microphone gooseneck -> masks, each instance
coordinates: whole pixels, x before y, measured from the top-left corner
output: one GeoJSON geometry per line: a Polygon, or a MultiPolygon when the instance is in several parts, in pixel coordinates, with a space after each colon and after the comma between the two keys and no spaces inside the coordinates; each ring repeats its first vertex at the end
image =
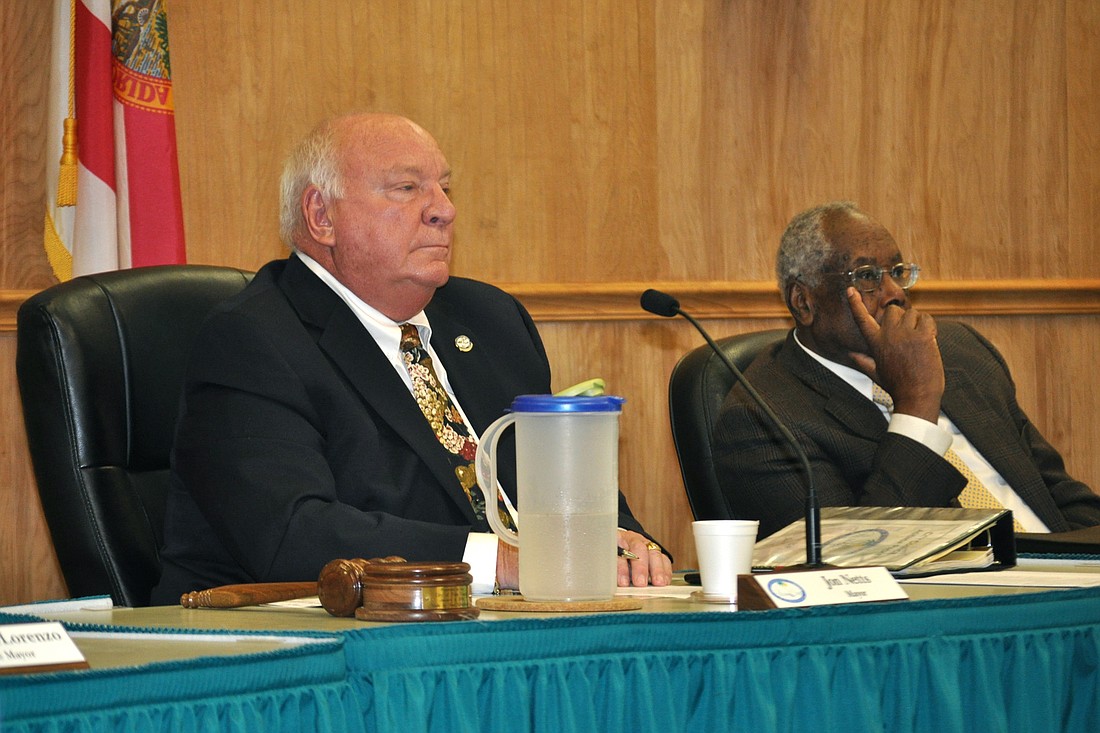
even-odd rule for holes
{"type": "Polygon", "coordinates": [[[648,289],[641,295],[640,304],[643,309],[658,316],[667,317],[682,316],[699,332],[706,342],[764,413],[773,425],[794,450],[806,475],[807,489],[805,512],[806,530],[806,567],[823,567],[821,556],[820,510],[811,468],[807,455],[791,432],[733,362],[729,359],[699,322],[692,316],[680,308],[679,302],[675,297],[654,289],[648,289]]]}

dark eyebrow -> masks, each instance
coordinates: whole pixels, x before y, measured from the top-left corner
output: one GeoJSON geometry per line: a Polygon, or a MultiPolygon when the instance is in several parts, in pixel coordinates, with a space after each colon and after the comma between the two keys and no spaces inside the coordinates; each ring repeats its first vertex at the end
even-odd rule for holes
{"type": "MultiPolygon", "coordinates": [[[[879,266],[876,259],[868,257],[860,257],[853,260],[850,264],[851,267],[855,267],[865,265],[872,265],[879,266]]],[[[884,266],[886,268],[890,268],[896,265],[904,262],[904,258],[899,253],[884,266]]]]}

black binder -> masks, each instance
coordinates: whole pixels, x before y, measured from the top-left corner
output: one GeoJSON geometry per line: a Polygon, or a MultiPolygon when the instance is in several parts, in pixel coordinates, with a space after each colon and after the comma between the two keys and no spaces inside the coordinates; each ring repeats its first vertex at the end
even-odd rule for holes
{"type": "MultiPolygon", "coordinates": [[[[821,516],[822,562],[839,567],[884,566],[896,577],[917,577],[953,572],[1002,569],[1016,566],[1017,552],[1011,510],[911,507],[825,507],[821,516]],[[968,549],[979,550],[972,561],[949,564],[949,552],[968,549]]],[[[804,562],[803,545],[804,521],[800,520],[758,542],[754,550],[753,565],[756,571],[777,570],[804,562]]]]}

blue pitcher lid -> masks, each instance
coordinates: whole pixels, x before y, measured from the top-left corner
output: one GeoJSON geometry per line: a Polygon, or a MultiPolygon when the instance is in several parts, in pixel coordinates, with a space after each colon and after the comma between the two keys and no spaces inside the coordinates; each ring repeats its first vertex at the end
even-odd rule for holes
{"type": "Polygon", "coordinates": [[[547,394],[537,394],[535,395],[519,395],[513,401],[510,409],[514,412],[621,412],[621,408],[625,401],[622,397],[606,395],[596,396],[558,396],[547,394]]]}

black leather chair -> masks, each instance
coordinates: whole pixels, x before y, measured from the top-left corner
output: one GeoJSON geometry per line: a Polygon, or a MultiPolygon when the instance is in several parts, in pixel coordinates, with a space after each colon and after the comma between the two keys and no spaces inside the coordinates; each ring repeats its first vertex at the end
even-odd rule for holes
{"type": "MultiPolygon", "coordinates": [[[[702,345],[683,356],[672,371],[669,386],[669,405],[671,429],[688,500],[696,520],[735,518],[729,509],[716,475],[713,448],[713,428],[725,397],[736,382],[736,378],[709,345],[702,345]]],[[[718,347],[742,371],[766,348],[783,340],[789,329],[775,329],[737,335],[716,340],[718,347]]]]}
{"type": "Polygon", "coordinates": [[[150,590],[159,578],[159,552],[169,480],[169,457],[187,357],[200,323],[217,303],[239,292],[251,278],[251,273],[224,267],[182,265],[140,268],[79,277],[44,290],[28,299],[18,311],[16,364],[31,458],[45,515],[69,593],[74,597],[109,594],[117,605],[148,606],[150,590]]]}

